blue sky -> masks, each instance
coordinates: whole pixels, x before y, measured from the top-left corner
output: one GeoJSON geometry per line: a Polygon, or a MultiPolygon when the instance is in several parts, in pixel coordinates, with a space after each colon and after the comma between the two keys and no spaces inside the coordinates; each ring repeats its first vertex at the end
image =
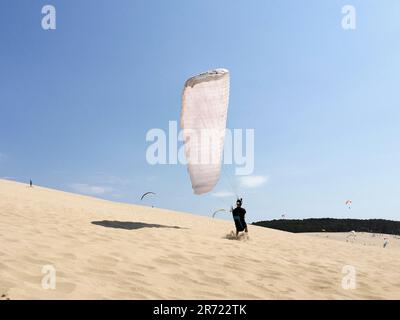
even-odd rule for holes
{"type": "Polygon", "coordinates": [[[234,167],[226,166],[229,179],[223,175],[214,192],[230,191],[227,180],[232,179],[243,198],[249,221],[279,218],[284,212],[288,218],[339,217],[400,219],[399,89],[400,69],[400,2],[396,0],[375,1],[263,0],[238,1],[234,0],[111,1],[89,0],[38,1],[2,0],[0,6],[0,176],[20,181],[32,180],[39,185],[73,192],[88,193],[110,200],[137,203],[144,191],[155,191],[158,196],[146,200],[144,204],[208,215],[216,208],[227,207],[234,199],[193,195],[187,169],[182,165],[149,165],[146,161],[146,132],[153,128],[168,129],[168,121],[179,119],[182,87],[188,77],[213,68],[224,67],[231,71],[231,92],[228,119],[228,128],[255,129],[255,175],[265,177],[266,183],[254,188],[243,187],[232,174],[234,167]],[[41,7],[47,4],[55,5],[57,12],[57,30],[45,31],[41,28],[41,7]],[[345,31],[341,28],[342,5],[355,5],[357,16],[357,29],[345,31]],[[348,199],[353,199],[353,208],[349,211],[343,203],[348,199]]]}

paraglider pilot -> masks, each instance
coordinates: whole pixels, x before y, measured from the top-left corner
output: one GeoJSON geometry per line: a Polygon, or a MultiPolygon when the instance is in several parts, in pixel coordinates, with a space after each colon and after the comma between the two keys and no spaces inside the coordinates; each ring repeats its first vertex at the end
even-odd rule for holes
{"type": "Polygon", "coordinates": [[[242,206],[242,198],[241,198],[236,201],[236,208],[232,210],[232,213],[236,228],[236,237],[238,237],[239,232],[243,232],[244,230],[247,234],[248,232],[247,225],[245,221],[245,217],[246,211],[242,206]]]}

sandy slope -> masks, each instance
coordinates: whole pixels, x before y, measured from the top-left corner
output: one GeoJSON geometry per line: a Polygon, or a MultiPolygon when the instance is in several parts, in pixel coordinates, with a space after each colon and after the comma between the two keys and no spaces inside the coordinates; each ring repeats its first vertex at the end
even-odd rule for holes
{"type": "Polygon", "coordinates": [[[345,232],[331,233],[325,232],[323,233],[306,233],[308,235],[320,238],[329,239],[353,244],[357,246],[361,245],[364,246],[372,246],[382,248],[386,240],[388,242],[384,250],[400,250],[400,236],[384,234],[373,233],[357,232],[354,234],[345,232]]]}
{"type": "Polygon", "coordinates": [[[250,237],[248,241],[227,240],[226,236],[233,228],[229,222],[177,212],[110,202],[38,187],[30,188],[23,184],[0,180],[0,295],[14,299],[221,299],[339,299],[400,298],[400,251],[365,246],[296,234],[287,233],[254,226],[249,227],[250,237]],[[349,264],[356,268],[357,289],[352,290],[341,289],[342,267],[349,264]],[[53,265],[57,272],[57,285],[55,290],[41,288],[43,265],[53,265]]]}

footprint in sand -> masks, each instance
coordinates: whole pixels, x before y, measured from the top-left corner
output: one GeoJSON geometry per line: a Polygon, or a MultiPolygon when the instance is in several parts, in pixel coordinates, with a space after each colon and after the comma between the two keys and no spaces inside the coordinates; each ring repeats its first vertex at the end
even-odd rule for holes
{"type": "Polygon", "coordinates": [[[225,239],[231,240],[244,241],[248,241],[250,239],[248,235],[249,234],[244,233],[240,233],[237,238],[236,235],[234,231],[231,231],[230,233],[225,236],[225,239]]]}

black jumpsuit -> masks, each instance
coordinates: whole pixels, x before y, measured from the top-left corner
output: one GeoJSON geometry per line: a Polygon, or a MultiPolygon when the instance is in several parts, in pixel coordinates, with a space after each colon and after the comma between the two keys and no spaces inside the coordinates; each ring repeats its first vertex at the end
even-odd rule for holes
{"type": "Polygon", "coordinates": [[[244,231],[247,226],[245,219],[246,210],[244,208],[238,207],[232,211],[232,213],[235,224],[237,232],[241,232],[244,231]]]}

